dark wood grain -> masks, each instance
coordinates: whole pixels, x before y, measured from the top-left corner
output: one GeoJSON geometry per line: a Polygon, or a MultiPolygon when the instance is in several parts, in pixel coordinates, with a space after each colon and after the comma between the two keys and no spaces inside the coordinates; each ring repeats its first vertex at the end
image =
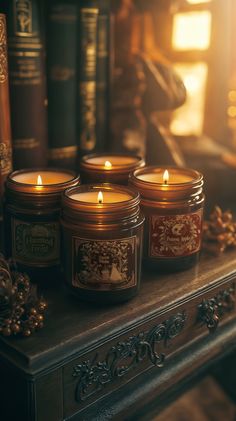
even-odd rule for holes
{"type": "MultiPolygon", "coordinates": [[[[67,293],[59,279],[58,285],[42,290],[49,306],[44,328],[29,338],[0,338],[1,374],[5,367],[10,367],[8,382],[9,390],[16,372],[19,379],[17,386],[23,399],[15,400],[16,411],[26,412],[25,419],[42,420],[50,414],[51,419],[56,421],[70,418],[87,420],[97,419],[96,415],[101,404],[100,414],[109,418],[119,415],[118,419],[125,419],[126,410],[132,419],[151,405],[155,411],[159,395],[166,402],[167,397],[172,395],[172,389],[181,390],[180,382],[186,383],[187,379],[203,371],[218,358],[222,358],[235,347],[235,330],[236,308],[234,304],[236,279],[236,251],[232,250],[217,257],[202,255],[198,264],[193,268],[183,272],[165,274],[149,272],[143,272],[141,291],[138,296],[125,304],[112,306],[97,306],[80,301],[67,293]],[[218,312],[219,320],[215,330],[211,330],[203,317],[199,317],[199,310],[203,303],[211,304],[213,300],[216,304],[213,310],[218,312]],[[232,301],[221,300],[221,295],[230,291],[232,301]]],[[[3,397],[7,389],[3,389],[3,397]]]]}
{"type": "Polygon", "coordinates": [[[63,420],[63,408],[62,373],[62,369],[60,369],[44,375],[37,380],[36,384],[37,408],[36,406],[37,417],[37,421],[44,421],[48,420],[52,421],[57,420],[63,420]]]}
{"type": "Polygon", "coordinates": [[[220,356],[227,355],[235,349],[235,340],[234,336],[235,322],[224,327],[221,332],[217,332],[209,343],[208,337],[197,345],[193,345],[185,352],[169,360],[168,366],[167,370],[162,369],[158,371],[154,368],[146,371],[140,376],[135,378],[120,389],[98,401],[89,407],[77,413],[72,419],[73,421],[80,420],[88,421],[93,420],[106,420],[149,421],[172,401],[182,394],[203,377],[207,371],[215,364],[219,364],[220,356]]]}
{"type": "Polygon", "coordinates": [[[223,363],[218,366],[214,368],[213,374],[214,376],[220,384],[225,391],[236,404],[236,376],[235,372],[236,362],[236,354],[234,354],[222,362],[223,363]]]}
{"type": "Polygon", "coordinates": [[[211,290],[213,286],[224,284],[226,278],[232,276],[236,267],[236,251],[230,251],[218,257],[203,255],[198,265],[187,271],[169,274],[143,273],[141,290],[138,296],[125,304],[113,306],[97,306],[82,302],[69,295],[61,284],[44,292],[49,308],[45,327],[35,335],[27,339],[9,339],[1,338],[2,349],[6,351],[6,357],[10,359],[13,357],[26,371],[29,366],[31,371],[44,369],[45,361],[55,363],[75,352],[83,352],[87,349],[91,349],[108,338],[119,334],[120,330],[124,333],[132,327],[139,326],[143,321],[165,313],[169,310],[188,301],[189,299],[211,290]]]}

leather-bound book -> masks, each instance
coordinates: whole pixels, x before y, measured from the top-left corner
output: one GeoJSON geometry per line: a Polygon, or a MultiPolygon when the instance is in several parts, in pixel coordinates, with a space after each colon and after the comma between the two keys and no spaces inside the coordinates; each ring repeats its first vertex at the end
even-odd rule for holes
{"type": "Polygon", "coordinates": [[[78,77],[79,81],[78,86],[78,129],[79,155],[81,156],[87,153],[104,150],[106,146],[108,133],[109,84],[110,64],[111,57],[110,52],[110,27],[111,17],[109,0],[81,0],[79,3],[78,26],[79,30],[78,38],[79,42],[78,49],[78,77]]]}
{"type": "Polygon", "coordinates": [[[47,65],[48,87],[48,116],[49,138],[49,163],[58,167],[62,167],[75,168],[77,153],[76,121],[77,117],[76,108],[76,89],[77,83],[76,74],[77,56],[76,58],[77,30],[77,5],[75,0],[53,0],[47,3],[47,31],[46,35],[47,45],[47,65]]]}
{"type": "Polygon", "coordinates": [[[9,95],[8,67],[7,48],[7,41],[6,24],[5,15],[0,13],[0,215],[1,213],[1,202],[3,194],[5,178],[12,169],[12,157],[11,134],[10,116],[9,95]]]}
{"type": "Polygon", "coordinates": [[[41,14],[40,8],[43,3],[39,0],[9,0],[1,3],[7,16],[8,36],[9,66],[10,93],[12,126],[13,152],[13,162],[15,168],[46,166],[47,162],[47,111],[46,88],[45,57],[43,45],[41,14]]]}
{"type": "Polygon", "coordinates": [[[100,5],[98,19],[97,51],[96,89],[96,148],[95,146],[96,151],[101,152],[109,148],[109,144],[108,140],[109,134],[109,109],[110,87],[110,74],[112,51],[112,26],[111,3],[109,0],[101,0],[100,5]]]}
{"type": "Polygon", "coordinates": [[[98,1],[82,0],[79,4],[78,27],[79,31],[78,36],[78,116],[78,130],[79,152],[79,156],[89,153],[95,150],[97,141],[96,126],[96,101],[97,83],[96,79],[97,67],[97,62],[96,58],[97,54],[98,32],[98,20],[99,8],[98,1]]]}

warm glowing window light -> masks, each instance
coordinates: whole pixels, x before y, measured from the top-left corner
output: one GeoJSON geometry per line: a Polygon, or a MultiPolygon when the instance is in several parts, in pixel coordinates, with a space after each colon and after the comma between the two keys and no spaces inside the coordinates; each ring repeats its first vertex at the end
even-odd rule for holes
{"type": "Polygon", "coordinates": [[[184,105],[178,109],[174,111],[170,128],[172,133],[176,135],[194,135],[198,136],[202,134],[204,115],[205,95],[208,67],[206,63],[202,62],[198,62],[193,64],[189,63],[180,63],[175,65],[175,69],[182,79],[187,90],[187,99],[184,105]]]}
{"type": "Polygon", "coordinates": [[[229,101],[234,102],[236,102],[236,90],[232,89],[234,90],[230,90],[228,94],[228,97],[229,101]]]}
{"type": "Polygon", "coordinates": [[[190,4],[194,4],[207,3],[211,2],[213,0],[188,0],[186,1],[190,4]]]}
{"type": "Polygon", "coordinates": [[[201,11],[197,12],[178,13],[174,16],[172,38],[172,47],[176,50],[204,50],[208,49],[210,43],[211,25],[211,13],[208,11],[201,11]]]}
{"type": "Polygon", "coordinates": [[[234,118],[236,117],[236,108],[235,106],[232,106],[228,107],[227,113],[229,117],[234,118]]]}

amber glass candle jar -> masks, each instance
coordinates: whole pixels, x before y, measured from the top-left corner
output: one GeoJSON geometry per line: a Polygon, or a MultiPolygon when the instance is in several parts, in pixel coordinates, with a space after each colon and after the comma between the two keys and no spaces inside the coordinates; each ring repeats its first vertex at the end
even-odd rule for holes
{"type": "Polygon", "coordinates": [[[201,245],[204,196],[202,191],[203,187],[203,176],[198,172],[194,170],[185,168],[165,168],[148,167],[135,171],[130,178],[130,185],[137,189],[141,195],[141,207],[145,216],[144,241],[144,263],[148,263],[148,267],[167,270],[175,270],[184,269],[194,265],[197,261],[201,245]]]}
{"type": "Polygon", "coordinates": [[[140,197],[138,193],[129,188],[110,184],[92,186],[88,185],[66,190],[63,195],[62,206],[62,218],[64,273],[67,286],[82,299],[99,303],[106,303],[126,301],[136,295],[139,289],[141,264],[142,242],[142,237],[144,217],[140,213],[140,197]]]}
{"type": "Polygon", "coordinates": [[[75,186],[79,184],[79,177],[73,172],[65,170],[49,168],[51,169],[29,169],[12,172],[8,177],[6,182],[5,197],[5,233],[6,251],[8,256],[12,256],[17,263],[20,270],[25,271],[32,277],[32,280],[42,281],[46,278],[50,278],[57,273],[60,265],[60,228],[59,219],[61,208],[61,195],[62,191],[69,187],[75,186]]]}
{"type": "Polygon", "coordinates": [[[81,179],[83,183],[113,183],[118,184],[127,185],[128,183],[129,174],[138,168],[144,167],[145,163],[141,157],[124,154],[112,154],[94,154],[86,155],[81,159],[80,168],[81,179]]]}

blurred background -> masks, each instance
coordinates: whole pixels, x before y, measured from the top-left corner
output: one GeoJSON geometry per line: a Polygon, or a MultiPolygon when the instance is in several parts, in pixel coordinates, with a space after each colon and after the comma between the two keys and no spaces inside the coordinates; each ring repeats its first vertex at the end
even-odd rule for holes
{"type": "Polygon", "coordinates": [[[114,64],[112,78],[111,105],[111,138],[114,148],[122,148],[144,154],[148,164],[186,165],[196,168],[204,173],[207,185],[208,198],[224,202],[234,197],[235,191],[232,184],[236,169],[236,52],[234,44],[235,34],[236,2],[231,0],[148,0],[144,2],[136,0],[113,1],[113,11],[115,20],[114,43],[114,64]]]}

